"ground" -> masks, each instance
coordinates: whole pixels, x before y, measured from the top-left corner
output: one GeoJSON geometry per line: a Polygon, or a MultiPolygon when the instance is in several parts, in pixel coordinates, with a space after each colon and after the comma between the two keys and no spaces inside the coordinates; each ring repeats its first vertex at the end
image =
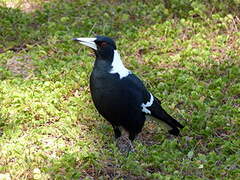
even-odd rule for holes
{"type": "Polygon", "coordinates": [[[102,1],[80,0],[17,0],[1,0],[0,5],[0,152],[0,179],[139,179],[237,179],[240,175],[240,30],[239,1],[206,1],[194,0],[130,1],[108,0],[102,1]],[[169,136],[158,121],[147,121],[142,132],[133,144],[135,151],[127,154],[119,152],[110,124],[101,117],[94,108],[89,91],[89,77],[94,60],[91,50],[73,42],[72,37],[92,37],[97,34],[109,36],[115,39],[125,65],[142,79],[149,90],[161,100],[164,108],[185,126],[180,137],[169,136]]]}

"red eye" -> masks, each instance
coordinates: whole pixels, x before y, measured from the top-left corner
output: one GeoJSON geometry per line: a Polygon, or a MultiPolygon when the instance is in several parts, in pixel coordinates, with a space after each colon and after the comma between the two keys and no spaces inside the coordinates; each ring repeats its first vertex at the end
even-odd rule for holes
{"type": "Polygon", "coordinates": [[[103,47],[107,46],[107,43],[106,42],[102,42],[101,45],[101,47],[103,47]]]}

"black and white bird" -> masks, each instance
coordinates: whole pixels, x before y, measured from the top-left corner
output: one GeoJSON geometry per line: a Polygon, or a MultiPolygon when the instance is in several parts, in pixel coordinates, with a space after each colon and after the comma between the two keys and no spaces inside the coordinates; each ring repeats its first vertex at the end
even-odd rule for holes
{"type": "Polygon", "coordinates": [[[183,126],[166,112],[161,106],[161,102],[153,95],[148,91],[141,80],[123,65],[115,43],[111,38],[104,36],[97,36],[94,38],[74,38],[73,40],[89,47],[95,51],[96,58],[90,78],[90,89],[92,98],[95,106],[98,111],[106,120],[110,122],[113,128],[116,138],[120,138],[121,134],[120,127],[122,127],[128,132],[130,141],[133,141],[137,135],[141,132],[147,115],[154,117],[165,123],[170,129],[168,132],[173,135],[179,135],[179,128],[183,128],[183,126]]]}

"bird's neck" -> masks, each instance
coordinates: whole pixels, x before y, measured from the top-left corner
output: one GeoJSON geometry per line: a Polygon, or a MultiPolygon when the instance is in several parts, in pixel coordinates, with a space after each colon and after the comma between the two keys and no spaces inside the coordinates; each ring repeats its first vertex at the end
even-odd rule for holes
{"type": "Polygon", "coordinates": [[[126,68],[122,62],[119,54],[117,50],[114,51],[114,56],[111,66],[112,67],[110,71],[108,72],[112,74],[118,73],[116,74],[118,74],[120,79],[121,79],[129,75],[130,73],[131,75],[131,71],[130,71],[126,68]]]}
{"type": "Polygon", "coordinates": [[[102,56],[96,56],[96,58],[94,66],[94,70],[100,71],[102,72],[106,72],[112,74],[119,74],[120,79],[127,76],[127,75],[131,73],[124,65],[117,50],[114,50],[112,54],[113,54],[112,58],[110,59],[103,59],[102,56]]]}
{"type": "Polygon", "coordinates": [[[110,71],[111,67],[111,63],[105,60],[101,59],[97,57],[94,64],[94,70],[97,71],[95,70],[99,71],[106,72],[110,71]]]}
{"type": "Polygon", "coordinates": [[[121,59],[120,55],[117,50],[114,50],[114,54],[112,64],[111,62],[112,70],[113,71],[119,71],[126,70],[126,69],[121,59]]]}

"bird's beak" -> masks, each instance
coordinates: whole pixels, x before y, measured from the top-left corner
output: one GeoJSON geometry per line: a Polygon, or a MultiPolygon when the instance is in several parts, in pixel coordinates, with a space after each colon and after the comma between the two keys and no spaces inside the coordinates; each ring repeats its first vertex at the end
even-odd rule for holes
{"type": "Polygon", "coordinates": [[[95,42],[93,42],[97,39],[95,38],[74,38],[71,40],[76,41],[77,41],[84,45],[89,47],[95,50],[97,50],[97,46],[95,42]]]}

